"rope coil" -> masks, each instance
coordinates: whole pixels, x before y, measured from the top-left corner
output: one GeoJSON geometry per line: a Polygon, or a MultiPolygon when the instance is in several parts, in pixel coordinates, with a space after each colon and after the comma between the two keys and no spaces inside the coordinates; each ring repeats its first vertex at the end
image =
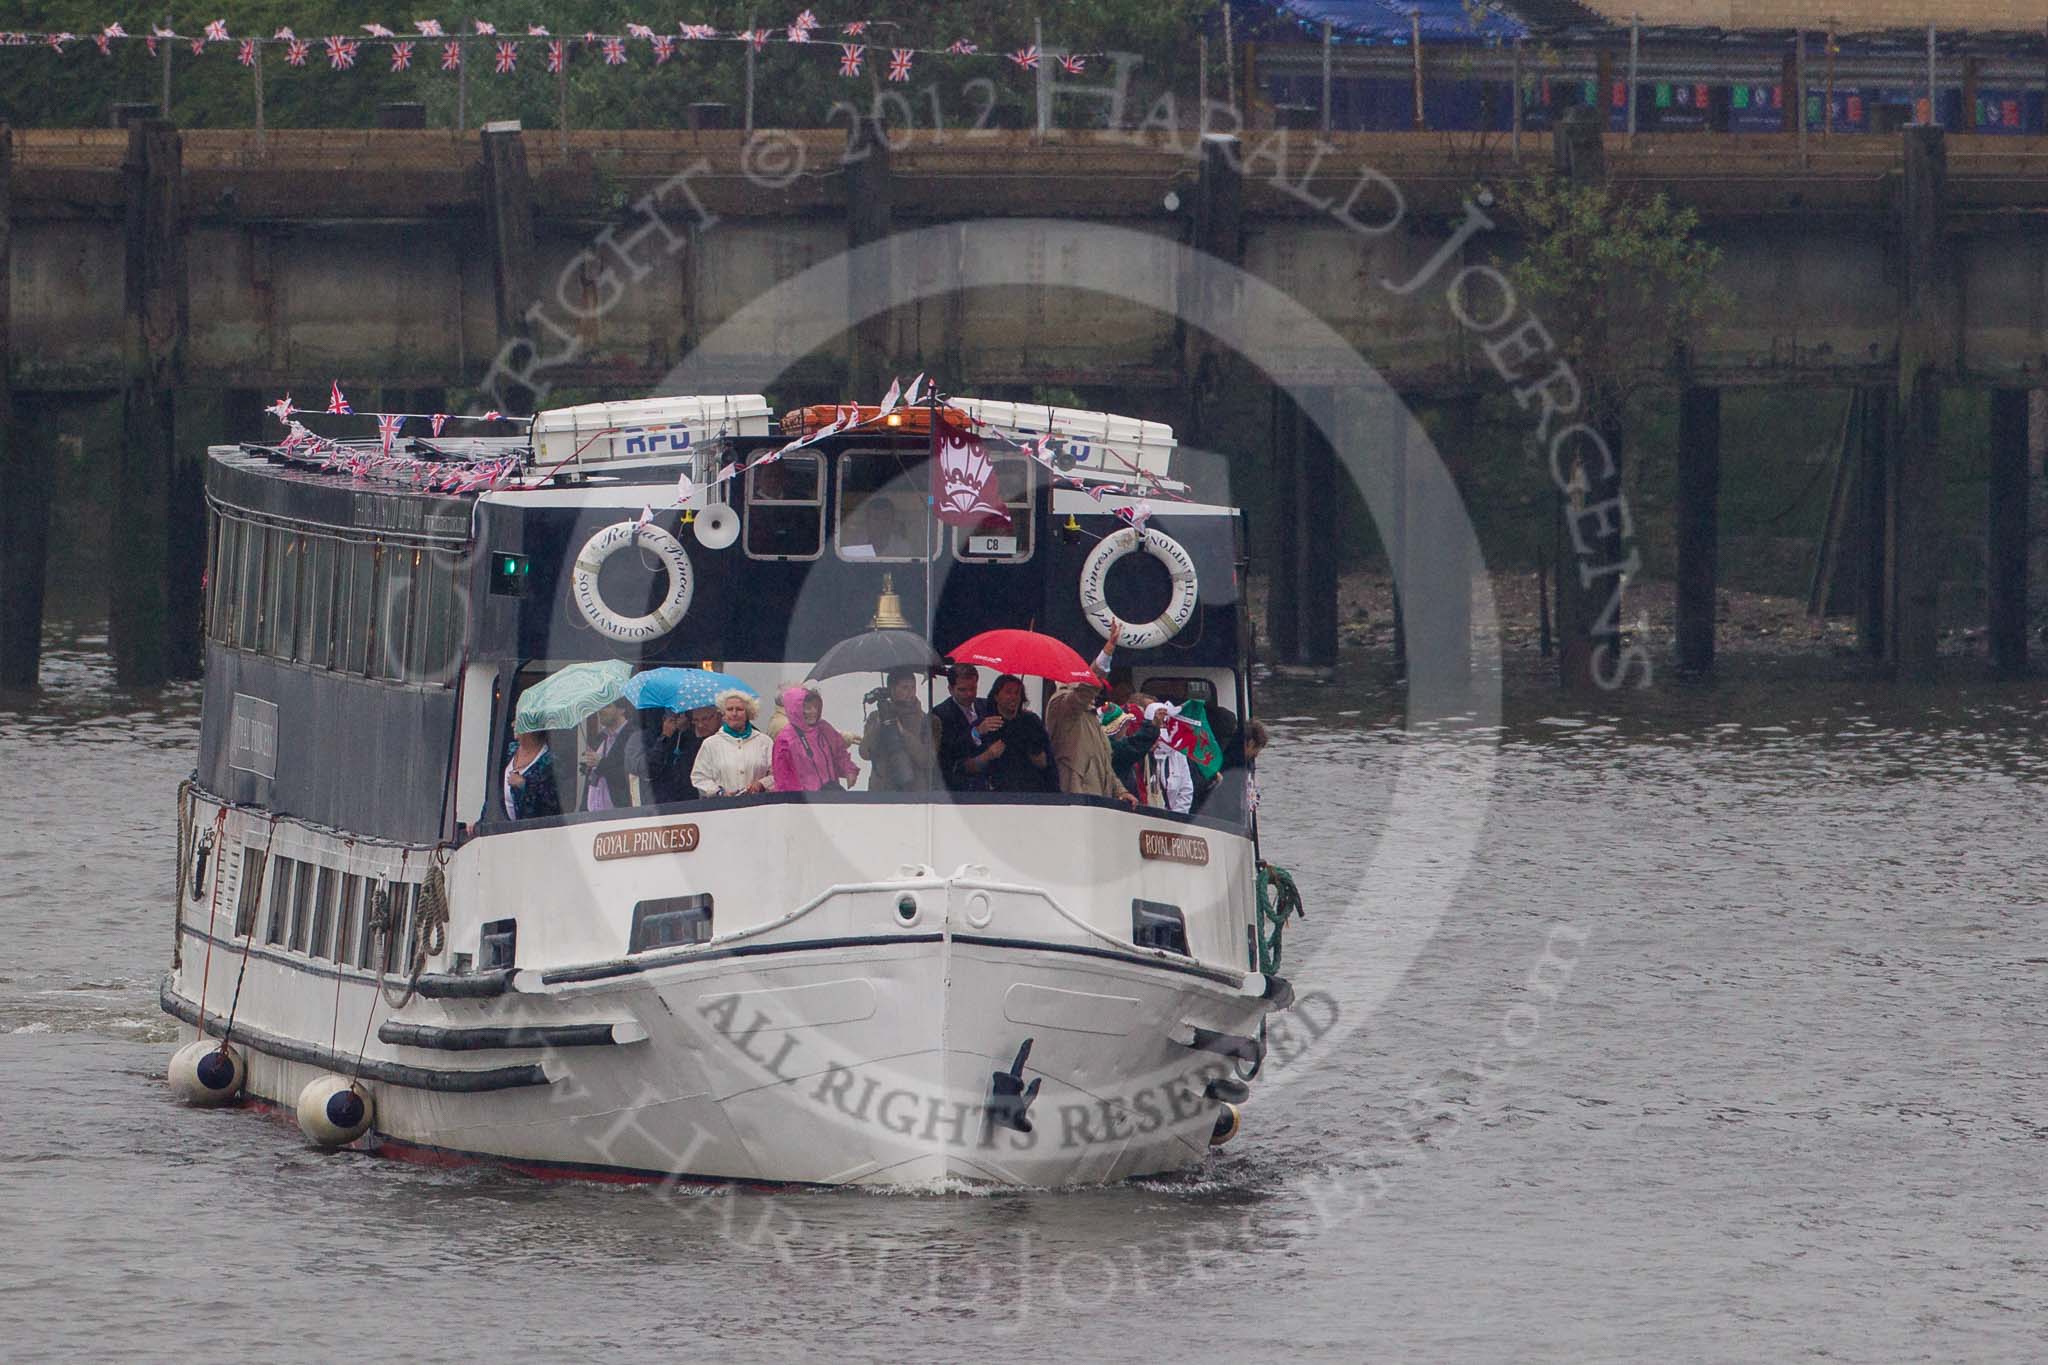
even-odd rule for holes
{"type": "Polygon", "coordinates": [[[1298,916],[1305,919],[1305,909],[1295,878],[1285,869],[1262,861],[1258,866],[1257,885],[1259,970],[1267,975],[1277,972],[1282,959],[1282,937],[1288,919],[1298,916]]]}

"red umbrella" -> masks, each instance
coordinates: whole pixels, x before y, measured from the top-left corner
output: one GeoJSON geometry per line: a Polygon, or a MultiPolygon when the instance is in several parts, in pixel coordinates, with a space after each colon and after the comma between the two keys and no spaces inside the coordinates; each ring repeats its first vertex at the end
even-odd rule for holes
{"type": "Polygon", "coordinates": [[[948,657],[958,664],[973,664],[1007,672],[1044,678],[1056,683],[1100,683],[1098,677],[1077,652],[1056,638],[1036,632],[1017,629],[997,629],[978,634],[951,651],[948,657]]]}

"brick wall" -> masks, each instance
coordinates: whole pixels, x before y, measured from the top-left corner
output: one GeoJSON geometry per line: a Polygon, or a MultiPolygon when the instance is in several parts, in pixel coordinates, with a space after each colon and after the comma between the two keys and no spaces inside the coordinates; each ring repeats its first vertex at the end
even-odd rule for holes
{"type": "Polygon", "coordinates": [[[1946,28],[1993,31],[2041,32],[2048,23],[2048,0],[1583,0],[1589,7],[1622,24],[1634,13],[1646,23],[1741,29],[1825,28],[1831,23],[1841,32],[1923,28],[1931,22],[1946,28]]]}

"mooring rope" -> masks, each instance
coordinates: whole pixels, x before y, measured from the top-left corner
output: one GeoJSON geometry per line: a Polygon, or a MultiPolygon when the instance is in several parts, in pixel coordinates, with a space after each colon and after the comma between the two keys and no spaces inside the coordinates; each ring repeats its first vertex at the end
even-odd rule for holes
{"type": "MultiPolygon", "coordinates": [[[[210,904],[205,954],[203,959],[202,984],[199,998],[202,1014],[206,997],[207,983],[210,977],[210,964],[213,945],[214,931],[222,880],[216,872],[210,904]]],[[[217,854],[222,841],[228,812],[224,804],[217,812],[214,824],[215,843],[217,854]]],[[[177,918],[179,937],[182,938],[182,909],[183,887],[182,881],[179,890],[180,913],[177,918]]],[[[181,966],[181,955],[173,966],[181,966]]]]}
{"type": "Polygon", "coordinates": [[[1306,917],[1303,902],[1294,878],[1286,869],[1261,861],[1257,875],[1258,940],[1259,968],[1262,973],[1276,973],[1282,960],[1282,933],[1288,920],[1294,916],[1306,917]]]}

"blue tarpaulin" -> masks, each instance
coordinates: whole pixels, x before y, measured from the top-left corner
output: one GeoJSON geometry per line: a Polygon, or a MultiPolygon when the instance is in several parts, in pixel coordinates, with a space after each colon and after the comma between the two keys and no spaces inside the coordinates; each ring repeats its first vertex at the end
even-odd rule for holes
{"type": "Polygon", "coordinates": [[[1278,0],[1279,7],[1305,22],[1317,25],[1328,22],[1336,33],[1357,38],[1405,40],[1411,36],[1411,15],[1419,15],[1421,34],[1426,42],[1491,42],[1526,37],[1528,30],[1520,21],[1491,4],[1468,4],[1466,0],[1278,0]]]}

